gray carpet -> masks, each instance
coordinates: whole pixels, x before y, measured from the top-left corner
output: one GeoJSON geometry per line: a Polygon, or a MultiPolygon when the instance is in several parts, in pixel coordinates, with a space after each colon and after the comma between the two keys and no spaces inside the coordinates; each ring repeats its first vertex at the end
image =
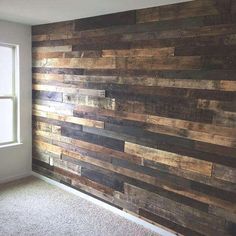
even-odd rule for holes
{"type": "Polygon", "coordinates": [[[12,183],[7,184],[0,186],[0,236],[17,236],[15,235],[26,236],[30,235],[33,236],[59,236],[63,235],[98,236],[157,236],[157,234],[145,228],[109,211],[90,202],[47,183],[34,177],[32,177],[12,183]]]}

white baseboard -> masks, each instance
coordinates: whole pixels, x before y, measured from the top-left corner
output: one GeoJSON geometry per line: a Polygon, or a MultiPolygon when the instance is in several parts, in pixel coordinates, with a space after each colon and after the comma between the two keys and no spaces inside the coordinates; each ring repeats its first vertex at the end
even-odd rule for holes
{"type": "Polygon", "coordinates": [[[36,177],[46,182],[56,186],[66,191],[76,195],[93,203],[102,207],[131,221],[143,226],[144,227],[157,233],[161,236],[176,236],[177,234],[171,232],[159,227],[154,225],[139,218],[121,210],[110,205],[104,202],[83,193],[78,190],[72,188],[60,183],[56,181],[41,175],[37,173],[32,171],[31,174],[36,177]]]}
{"type": "Polygon", "coordinates": [[[10,182],[24,178],[29,176],[33,174],[31,172],[27,172],[19,175],[13,176],[12,176],[4,178],[0,178],[0,184],[4,184],[10,182]]]}

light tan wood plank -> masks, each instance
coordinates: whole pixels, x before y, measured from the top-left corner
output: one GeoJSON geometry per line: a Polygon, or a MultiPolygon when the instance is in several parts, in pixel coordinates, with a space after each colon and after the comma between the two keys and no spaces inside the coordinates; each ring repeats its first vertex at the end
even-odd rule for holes
{"type": "Polygon", "coordinates": [[[211,176],[212,167],[212,163],[209,162],[196,159],[186,156],[178,155],[178,154],[151,148],[136,144],[128,142],[125,142],[125,152],[139,156],[145,159],[160,163],[174,167],[175,167],[202,174],[202,175],[211,176]]]}
{"type": "Polygon", "coordinates": [[[68,52],[72,51],[72,46],[70,45],[64,45],[66,46],[62,45],[64,46],[59,46],[43,47],[33,47],[32,52],[35,53],[50,52],[68,52]]]}
{"type": "Polygon", "coordinates": [[[57,92],[68,93],[75,93],[78,95],[90,96],[99,97],[105,97],[105,90],[86,89],[84,89],[77,88],[77,86],[66,85],[60,86],[47,85],[39,84],[38,84],[33,84],[32,88],[34,89],[32,90],[37,90],[57,92]]]}
{"type": "Polygon", "coordinates": [[[33,110],[33,115],[41,117],[50,118],[48,119],[53,119],[61,121],[68,122],[76,124],[81,125],[92,127],[100,128],[104,128],[104,122],[92,120],[80,118],[75,117],[71,116],[61,115],[54,113],[41,111],[37,110],[33,110]]]}
{"type": "Polygon", "coordinates": [[[68,58],[52,59],[47,59],[37,60],[33,62],[33,67],[37,67],[56,68],[67,68],[96,69],[115,69],[116,67],[116,60],[113,58],[68,58]]]}

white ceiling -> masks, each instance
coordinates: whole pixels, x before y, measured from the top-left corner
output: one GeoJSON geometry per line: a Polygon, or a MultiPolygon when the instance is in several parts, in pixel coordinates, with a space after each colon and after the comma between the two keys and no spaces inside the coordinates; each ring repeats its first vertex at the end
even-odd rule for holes
{"type": "Polygon", "coordinates": [[[190,0],[0,0],[0,19],[10,21],[32,25],[42,24],[69,20],[82,18],[112,13],[130,10],[170,4],[180,2],[185,2],[190,0]]]}

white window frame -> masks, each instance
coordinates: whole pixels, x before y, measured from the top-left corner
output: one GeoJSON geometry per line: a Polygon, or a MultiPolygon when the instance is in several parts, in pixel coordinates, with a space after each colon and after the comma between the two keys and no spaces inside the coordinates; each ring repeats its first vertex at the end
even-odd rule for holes
{"type": "Polygon", "coordinates": [[[19,49],[17,45],[14,45],[2,43],[0,41],[0,46],[3,47],[8,47],[12,49],[12,60],[13,58],[12,67],[13,65],[12,72],[12,94],[8,94],[0,95],[0,100],[5,100],[7,99],[12,100],[13,108],[13,125],[12,123],[13,131],[13,135],[12,133],[13,140],[9,142],[0,142],[0,147],[2,146],[11,145],[19,142],[19,130],[18,126],[19,120],[18,122],[19,117],[18,106],[18,98],[19,90],[18,92],[19,76],[19,72],[18,74],[19,65],[18,67],[19,62],[18,57],[18,53],[19,49]]]}

